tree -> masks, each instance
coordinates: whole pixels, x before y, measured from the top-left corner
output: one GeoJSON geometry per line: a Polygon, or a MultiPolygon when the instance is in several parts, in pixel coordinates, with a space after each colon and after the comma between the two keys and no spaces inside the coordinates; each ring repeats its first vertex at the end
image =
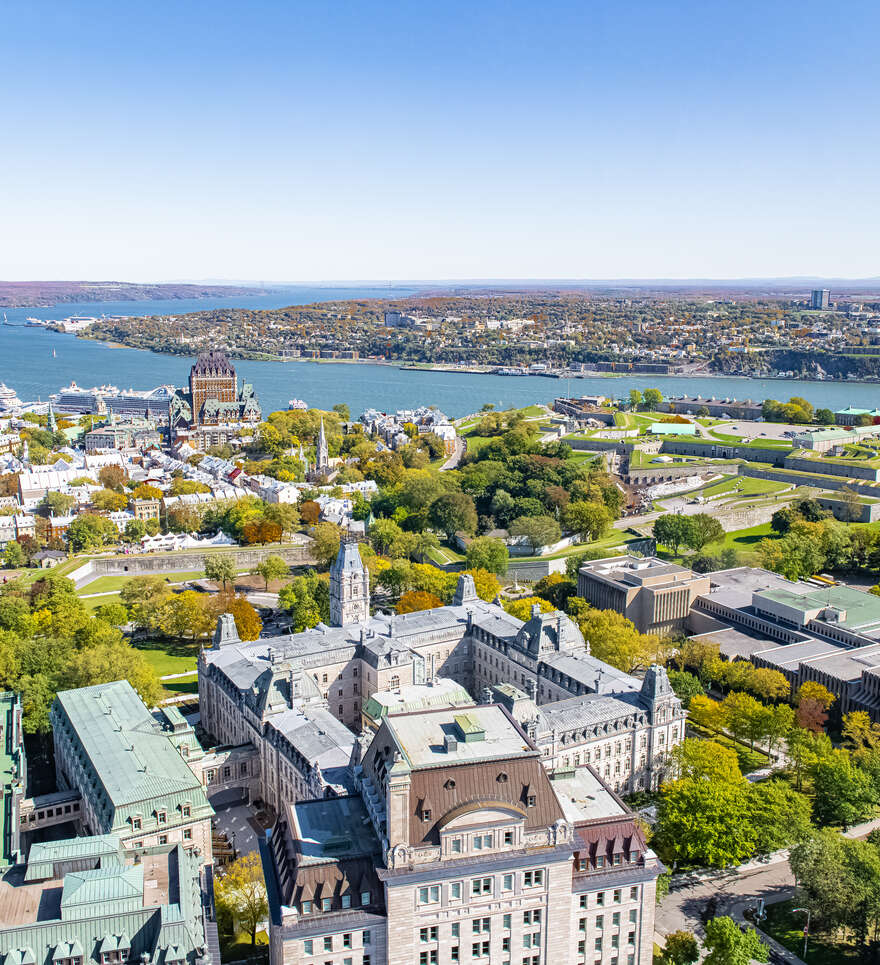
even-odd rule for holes
{"type": "Polygon", "coordinates": [[[244,596],[237,596],[231,593],[222,593],[211,599],[211,621],[213,626],[222,613],[231,613],[234,618],[239,638],[245,641],[258,640],[262,627],[262,621],[253,605],[244,596]]]}
{"type": "Polygon", "coordinates": [[[842,736],[847,740],[857,749],[874,749],[880,747],[880,724],[872,722],[869,714],[865,711],[855,711],[843,716],[842,736]]]}
{"type": "Polygon", "coordinates": [[[808,680],[804,682],[795,694],[795,703],[799,704],[806,700],[817,701],[826,712],[836,700],[836,696],[820,683],[808,680]]]}
{"type": "Polygon", "coordinates": [[[220,584],[225,591],[228,584],[235,582],[236,575],[235,560],[231,554],[211,554],[204,557],[204,570],[206,578],[220,584]]]}
{"type": "Polygon", "coordinates": [[[72,495],[55,491],[49,491],[42,501],[41,508],[47,509],[47,515],[58,516],[67,515],[76,503],[76,498],[72,495]]]}
{"type": "Polygon", "coordinates": [[[629,395],[630,409],[637,410],[641,405],[643,400],[641,392],[636,389],[631,389],[629,395]]]}
{"type": "Polygon", "coordinates": [[[146,533],[146,522],[140,519],[132,519],[127,522],[124,529],[124,538],[129,542],[136,542],[142,539],[146,533]]]}
{"type": "Polygon", "coordinates": [[[816,765],[814,777],[814,816],[819,825],[842,825],[845,829],[869,817],[878,803],[878,790],[867,773],[853,764],[847,752],[836,751],[830,758],[821,761],[816,765]]]}
{"type": "Polygon", "coordinates": [[[75,651],[72,655],[65,673],[64,685],[69,688],[80,688],[122,679],[128,680],[148,707],[155,706],[161,697],[162,688],[155,670],[147,661],[143,653],[127,644],[115,630],[115,637],[109,637],[94,645],[75,651]]]}
{"type": "Polygon", "coordinates": [[[810,804],[806,797],[795,790],[785,780],[766,780],[750,784],[749,789],[752,819],[757,831],[756,854],[768,854],[804,840],[813,833],[810,804]]]}
{"type": "Polygon", "coordinates": [[[314,572],[310,572],[293,580],[279,592],[279,606],[288,611],[290,614],[294,632],[301,632],[314,626],[321,622],[329,623],[329,582],[326,576],[322,576],[314,572]]]}
{"type": "Polygon", "coordinates": [[[603,501],[595,501],[579,500],[569,504],[563,514],[563,520],[566,528],[578,535],[583,540],[598,540],[607,534],[611,527],[614,517],[603,501]]]}
{"type": "Polygon", "coordinates": [[[19,542],[13,540],[8,543],[4,551],[4,562],[7,567],[12,568],[18,568],[23,566],[26,562],[26,555],[23,548],[19,542]]]}
{"type": "Polygon", "coordinates": [[[158,500],[163,498],[164,494],[160,488],[147,483],[141,483],[131,491],[131,499],[138,499],[158,500]]]}
{"type": "Polygon", "coordinates": [[[748,740],[752,748],[766,736],[768,728],[768,715],[766,707],[750,695],[740,692],[733,692],[728,694],[722,702],[723,721],[726,729],[738,740],[748,740]]]}
{"type": "Polygon", "coordinates": [[[508,564],[508,548],[501,539],[485,536],[475,538],[468,546],[466,553],[466,560],[468,568],[480,568],[501,576],[506,575],[508,564]]]}
{"type": "Polygon", "coordinates": [[[128,613],[126,607],[120,603],[113,602],[100,605],[95,608],[94,615],[112,626],[120,626],[128,621],[128,613]]]}
{"type": "Polygon", "coordinates": [[[649,411],[655,411],[663,401],[663,396],[660,390],[655,388],[649,388],[644,391],[643,396],[643,401],[645,409],[649,411]]]}
{"type": "Polygon", "coordinates": [[[528,596],[515,600],[507,601],[503,605],[506,612],[518,619],[527,622],[532,617],[532,608],[537,605],[539,612],[544,613],[551,612],[554,608],[548,601],[536,596],[528,596]]]}
{"type": "Polygon", "coordinates": [[[115,525],[106,517],[90,514],[82,514],[74,519],[70,524],[67,530],[67,539],[71,549],[77,552],[86,552],[95,550],[118,541],[119,534],[115,525]]]}
{"type": "Polygon", "coordinates": [[[438,607],[443,606],[443,601],[435,595],[422,591],[410,591],[403,594],[398,601],[396,607],[396,612],[399,614],[426,610],[438,607]]]}
{"type": "Polygon", "coordinates": [[[827,408],[818,408],[815,413],[815,419],[818,424],[823,425],[834,425],[836,421],[835,416],[833,411],[827,408]]]}
{"type": "Polygon", "coordinates": [[[96,509],[102,512],[117,512],[123,510],[128,502],[128,498],[124,493],[109,489],[102,489],[92,495],[92,503],[96,509]]]}
{"type": "Polygon", "coordinates": [[[563,611],[567,609],[569,600],[575,595],[577,587],[575,579],[559,573],[551,573],[537,582],[534,586],[534,593],[550,602],[554,608],[563,611]]]}
{"type": "Polygon", "coordinates": [[[698,941],[692,932],[684,930],[677,930],[667,935],[661,958],[662,965],[692,965],[698,961],[700,956],[698,941]]]}
{"type": "Polygon", "coordinates": [[[767,668],[752,668],[748,675],[747,687],[752,693],[761,698],[767,700],[780,699],[790,696],[790,685],[788,680],[781,672],[767,668]]]}
{"type": "Polygon", "coordinates": [[[400,558],[392,561],[381,573],[378,578],[379,584],[387,588],[392,595],[402,595],[411,584],[411,565],[408,560],[400,558]]]}
{"type": "Polygon", "coordinates": [[[838,497],[843,503],[843,511],[841,517],[843,522],[852,522],[860,520],[862,515],[863,505],[860,495],[849,486],[845,486],[838,492],[838,497]]]}
{"type": "Polygon", "coordinates": [[[227,866],[225,875],[216,882],[216,900],[220,909],[230,917],[233,923],[238,923],[249,933],[252,945],[256,944],[256,932],[259,925],[268,915],[268,902],[259,853],[255,851],[240,857],[227,866]]]}
{"type": "Polygon", "coordinates": [[[711,515],[704,513],[700,513],[686,517],[687,521],[683,543],[698,552],[708,544],[723,538],[724,530],[719,521],[711,515]]]}
{"type": "Polygon", "coordinates": [[[438,497],[431,506],[430,517],[434,525],[451,539],[455,533],[460,532],[471,534],[477,530],[477,513],[473,498],[463,492],[451,492],[438,497]]]}
{"type": "Polygon", "coordinates": [[[742,781],[742,776],[736,752],[732,749],[713,741],[696,738],[686,738],[672,749],[668,757],[670,770],[674,780],[682,779],[720,781],[742,781]]]}
{"type": "Polygon", "coordinates": [[[112,490],[121,491],[127,478],[127,474],[121,466],[111,464],[101,468],[98,473],[98,481],[104,488],[112,490]]]}
{"type": "Polygon", "coordinates": [[[693,697],[705,695],[705,688],[697,676],[688,672],[671,669],[667,672],[669,679],[675,693],[682,702],[683,707],[688,708],[693,697]]]}
{"type": "Polygon", "coordinates": [[[207,610],[205,598],[199,592],[188,590],[177,594],[169,594],[163,603],[159,617],[159,627],[164,634],[172,637],[187,638],[193,641],[206,636],[214,629],[216,621],[212,613],[207,610]]]}
{"type": "Polygon", "coordinates": [[[579,627],[594,656],[627,673],[646,668],[664,657],[667,645],[657,636],[639,633],[632,622],[614,610],[600,610],[587,606],[583,600],[575,597],[569,601],[569,610],[579,627]]]}
{"type": "Polygon", "coordinates": [[[724,782],[684,779],[667,786],[659,804],[655,840],[665,862],[676,860],[680,863],[720,868],[740,863],[753,855],[758,835],[752,820],[748,782],[724,782]]]}
{"type": "Polygon", "coordinates": [[[663,514],[656,519],[653,526],[653,535],[658,542],[669,548],[674,555],[678,555],[679,547],[686,541],[688,533],[688,518],[680,514],[663,514]]]}
{"type": "Polygon", "coordinates": [[[319,521],[321,512],[320,505],[316,502],[312,500],[306,500],[300,505],[299,510],[301,520],[308,525],[313,525],[319,521]]]}
{"type": "Polygon", "coordinates": [[[342,532],[341,528],[330,522],[322,522],[315,525],[311,531],[312,541],[310,548],[311,554],[317,562],[328,568],[338,555],[341,542],[342,532]]]}
{"type": "Polygon", "coordinates": [[[544,515],[536,516],[521,516],[513,520],[509,528],[511,536],[523,538],[533,554],[537,555],[540,550],[557,542],[561,536],[561,530],[559,524],[553,517],[544,515]]]}
{"type": "Polygon", "coordinates": [[[266,591],[268,591],[270,581],[283,579],[289,572],[289,566],[280,556],[272,554],[260,561],[256,567],[256,571],[264,581],[266,591]]]}
{"type": "Polygon", "coordinates": [[[159,632],[162,609],[166,600],[170,595],[168,584],[162,576],[143,575],[134,577],[125,584],[120,592],[121,601],[126,608],[132,622],[146,629],[159,632]]]}
{"type": "Polygon", "coordinates": [[[351,419],[351,415],[349,405],[345,403],[337,403],[333,405],[332,410],[337,413],[343,422],[349,422],[351,419]]]}
{"type": "Polygon", "coordinates": [[[704,958],[704,965],[750,965],[751,961],[765,962],[769,961],[769,951],[753,928],[740,929],[739,925],[730,917],[723,916],[712,919],[706,924],[704,944],[710,953],[704,958]]]}
{"type": "Polygon", "coordinates": [[[719,731],[723,724],[723,711],[720,703],[707,696],[697,695],[691,698],[689,709],[689,718],[692,723],[698,726],[711,731],[719,731]]]}
{"type": "Polygon", "coordinates": [[[778,573],[793,581],[808,577],[822,570],[825,564],[825,555],[820,544],[809,535],[795,532],[793,528],[787,535],[780,539],[764,539],[758,545],[758,554],[763,567],[778,573]]]}

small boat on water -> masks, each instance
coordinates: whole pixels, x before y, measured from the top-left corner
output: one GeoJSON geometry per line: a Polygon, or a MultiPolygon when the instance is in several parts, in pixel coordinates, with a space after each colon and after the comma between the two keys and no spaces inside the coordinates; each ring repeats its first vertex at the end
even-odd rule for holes
{"type": "Polygon", "coordinates": [[[306,402],[300,399],[291,399],[288,403],[288,410],[307,410],[308,406],[306,402]]]}

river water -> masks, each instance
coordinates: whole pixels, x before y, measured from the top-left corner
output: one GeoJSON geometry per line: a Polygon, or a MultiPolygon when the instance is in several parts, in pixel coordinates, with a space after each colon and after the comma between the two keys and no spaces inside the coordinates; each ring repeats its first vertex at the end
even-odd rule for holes
{"type": "MultiPolygon", "coordinates": [[[[784,399],[800,394],[818,407],[837,409],[850,405],[874,409],[880,402],[880,385],[873,383],[843,383],[714,377],[650,376],[622,376],[564,380],[540,376],[506,376],[403,370],[386,365],[315,362],[272,362],[233,360],[240,378],[252,382],[265,412],[286,408],[289,398],[303,398],[311,407],[328,408],[339,401],[348,403],[354,416],[371,407],[387,411],[433,403],[453,418],[476,411],[487,402],[503,408],[550,401],[557,396],[601,394],[617,398],[627,396],[631,388],[657,387],[666,395],[700,395],[717,398],[784,399]]],[[[271,308],[348,298],[408,296],[414,292],[408,289],[294,287],[269,295],[205,299],[61,304],[48,308],[0,309],[14,325],[0,326],[0,379],[26,401],[44,398],[74,380],[83,387],[111,383],[121,388],[149,389],[163,383],[186,384],[192,358],[110,346],[106,344],[21,326],[27,317],[59,319],[72,316],[179,314],[218,307],[271,308]]]]}

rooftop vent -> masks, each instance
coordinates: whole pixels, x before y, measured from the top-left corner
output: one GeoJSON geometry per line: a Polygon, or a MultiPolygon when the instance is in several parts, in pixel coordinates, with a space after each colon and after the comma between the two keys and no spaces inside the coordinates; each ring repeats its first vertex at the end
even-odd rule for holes
{"type": "Polygon", "coordinates": [[[457,749],[458,741],[454,734],[450,734],[446,733],[444,739],[444,748],[447,753],[454,753],[457,749]]]}

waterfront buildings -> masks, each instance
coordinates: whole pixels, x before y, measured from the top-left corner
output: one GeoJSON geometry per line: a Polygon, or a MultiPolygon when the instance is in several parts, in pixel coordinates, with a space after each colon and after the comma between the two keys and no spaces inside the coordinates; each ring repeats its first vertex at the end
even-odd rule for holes
{"type": "Polygon", "coordinates": [[[445,708],[387,716],[355,769],[357,794],[346,798],[286,804],[263,853],[270,898],[270,962],[274,965],[310,965],[351,962],[360,965],[430,965],[461,962],[572,963],[591,961],[647,965],[651,962],[656,878],[663,868],[649,848],[633,816],[588,767],[547,773],[540,750],[501,706],[489,704],[467,709],[445,708]]]}
{"type": "Polygon", "coordinates": [[[112,965],[131,962],[165,965],[209,965],[209,934],[216,940],[216,926],[206,920],[205,909],[211,903],[198,862],[179,843],[130,854],[117,836],[104,835],[61,840],[32,845],[27,863],[18,865],[0,878],[0,957],[6,965],[112,965]]]}

